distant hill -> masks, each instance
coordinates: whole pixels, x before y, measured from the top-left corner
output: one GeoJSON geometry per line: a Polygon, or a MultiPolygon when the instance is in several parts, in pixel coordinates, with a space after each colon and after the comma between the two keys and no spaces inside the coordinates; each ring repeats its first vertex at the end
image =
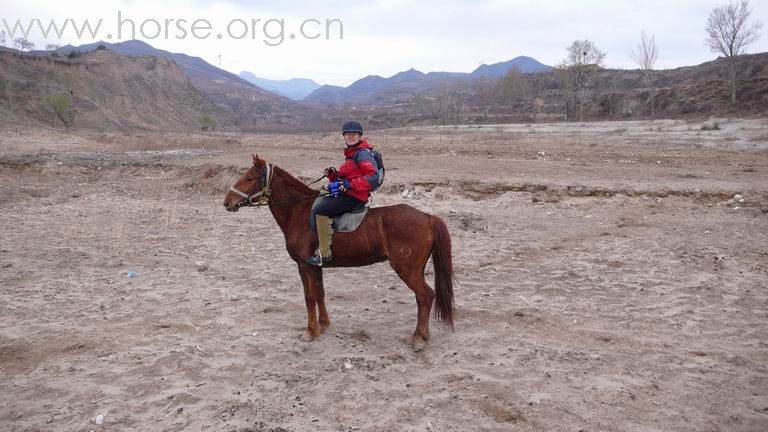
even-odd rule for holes
{"type": "Polygon", "coordinates": [[[527,74],[531,74],[550,71],[552,67],[545,65],[530,57],[524,56],[519,56],[511,60],[504,62],[495,63],[490,65],[482,64],[469,75],[474,78],[481,77],[493,77],[498,78],[502,77],[508,73],[513,69],[517,69],[520,73],[527,74]]]}
{"type": "Polygon", "coordinates": [[[267,90],[289,98],[293,100],[301,100],[321,86],[311,79],[294,78],[287,80],[273,80],[256,77],[253,73],[246,71],[242,71],[239,76],[249,82],[267,90]]]}
{"type": "Polygon", "coordinates": [[[490,65],[482,65],[471,73],[457,72],[430,72],[426,74],[413,68],[398,73],[388,78],[384,78],[377,75],[370,75],[359,80],[347,87],[329,86],[322,86],[304,98],[305,101],[325,106],[354,105],[387,105],[420,94],[432,92],[442,87],[471,82],[475,80],[486,78],[495,79],[502,77],[514,69],[524,74],[549,72],[552,68],[526,56],[520,56],[511,60],[490,65]]]}
{"type": "Polygon", "coordinates": [[[518,122],[560,121],[567,120],[576,121],[650,119],[652,102],[656,118],[705,118],[711,116],[768,116],[768,53],[740,55],[736,59],[737,81],[737,106],[731,106],[728,60],[721,58],[698,65],[654,71],[654,89],[648,87],[640,70],[621,70],[590,67],[583,91],[577,92],[567,88],[560,74],[549,72],[530,74],[511,75],[483,80],[459,80],[417,93],[393,93],[392,88],[376,94],[376,103],[353,105],[347,107],[349,114],[366,122],[391,127],[412,125],[491,124],[518,122]]]}
{"type": "MultiPolygon", "coordinates": [[[[116,43],[99,42],[77,46],[69,45],[58,48],[55,52],[62,56],[68,55],[71,51],[76,50],[82,53],[96,50],[100,44],[110,50],[128,56],[152,56],[172,59],[183,69],[185,73],[195,85],[202,89],[221,89],[226,87],[237,86],[250,89],[258,94],[260,89],[236,75],[214,66],[199,58],[180,53],[174,53],[156,48],[142,41],[134,40],[116,43]]],[[[262,91],[261,96],[266,99],[274,96],[262,91]]],[[[35,53],[47,53],[39,51],[35,53]]]]}
{"type": "Polygon", "coordinates": [[[340,104],[343,103],[342,97],[345,91],[345,87],[330,85],[323,85],[304,98],[304,101],[309,102],[320,102],[332,105],[340,104]]]}
{"type": "Polygon", "coordinates": [[[0,92],[0,114],[5,124],[21,119],[52,126],[62,125],[46,102],[46,97],[53,95],[68,95],[75,113],[74,127],[113,130],[196,131],[200,129],[202,116],[207,113],[217,119],[220,126],[231,124],[231,118],[193,85],[176,62],[167,58],[149,57],[130,57],[106,50],[92,51],[72,60],[26,55],[22,58],[9,50],[0,51],[0,76],[7,80],[6,91],[0,92]]]}
{"type": "Polygon", "coordinates": [[[438,82],[445,79],[441,77],[429,77],[425,74],[414,69],[397,73],[388,79],[377,75],[370,75],[356,81],[347,87],[343,87],[326,85],[319,88],[305,98],[304,101],[330,106],[336,105],[375,104],[389,103],[394,94],[400,94],[405,89],[411,89],[408,91],[420,91],[433,86],[438,82]]]}
{"type": "MultiPolygon", "coordinates": [[[[242,78],[217,68],[198,58],[156,49],[138,40],[114,44],[103,43],[106,50],[96,49],[100,43],[62,47],[55,53],[39,51],[24,54],[23,58],[14,51],[0,47],[0,123],[22,119],[52,125],[60,124],[45,99],[50,95],[70,94],[76,115],[75,126],[107,130],[199,130],[203,114],[213,115],[220,125],[245,131],[271,131],[284,132],[334,130],[347,118],[362,120],[368,129],[420,124],[466,124],[565,120],[592,120],[649,118],[651,101],[658,118],[697,117],[716,115],[767,115],[768,109],[768,53],[737,56],[737,107],[730,107],[727,61],[719,59],[699,65],[655,71],[655,91],[648,88],[639,70],[613,70],[590,67],[583,90],[578,92],[565,88],[568,82],[545,65],[523,56],[504,62],[481,66],[471,72],[423,72],[412,68],[387,77],[369,75],[345,87],[327,85],[317,87],[301,101],[295,101],[262,88],[242,78]],[[70,59],[65,55],[75,50],[85,53],[70,59]]],[[[316,84],[310,80],[286,80],[285,84],[306,85],[305,91],[316,84]]]]}
{"type": "MultiPolygon", "coordinates": [[[[288,98],[266,90],[236,75],[214,66],[199,58],[180,53],[173,53],[155,48],[143,41],[131,40],[117,43],[99,42],[77,46],[67,45],[57,49],[56,53],[63,58],[76,49],[80,53],[95,51],[100,44],[111,51],[128,56],[153,56],[172,60],[178,64],[193,85],[211,100],[222,110],[228,113],[238,127],[245,129],[295,129],[297,123],[306,126],[310,123],[323,124],[323,113],[314,108],[303,106],[288,98]]],[[[46,51],[35,51],[30,54],[43,55],[51,55],[46,51]]]]}

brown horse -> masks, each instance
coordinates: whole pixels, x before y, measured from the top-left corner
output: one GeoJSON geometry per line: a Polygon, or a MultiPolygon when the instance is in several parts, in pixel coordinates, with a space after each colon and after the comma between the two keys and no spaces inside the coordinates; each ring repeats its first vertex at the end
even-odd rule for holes
{"type": "MultiPolygon", "coordinates": [[[[435,312],[437,319],[453,328],[454,303],[453,294],[453,276],[450,235],[444,222],[438,217],[424,213],[410,206],[403,204],[370,209],[360,226],[354,232],[333,234],[333,259],[326,267],[352,267],[369,265],[387,260],[398,275],[415,294],[418,307],[416,332],[405,340],[417,350],[423,349],[430,337],[429,318],[433,302],[437,302],[435,312]],[[436,293],[424,280],[424,271],[429,255],[433,256],[436,293]]],[[[331,324],[325,304],[325,294],[321,268],[305,264],[304,260],[312,254],[317,244],[317,234],[309,228],[309,215],[312,204],[318,193],[283,170],[253,155],[253,165],[235,184],[225,196],[224,205],[228,211],[236,211],[242,206],[267,205],[285,237],[288,254],[297,264],[303,285],[308,318],[307,328],[302,337],[307,341],[315,339],[331,324]]]]}

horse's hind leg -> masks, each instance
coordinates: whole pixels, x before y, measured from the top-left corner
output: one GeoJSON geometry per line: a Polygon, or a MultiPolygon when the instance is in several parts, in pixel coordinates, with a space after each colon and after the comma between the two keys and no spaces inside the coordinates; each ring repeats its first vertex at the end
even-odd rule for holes
{"type": "Polygon", "coordinates": [[[389,262],[398,275],[408,286],[415,294],[418,308],[417,323],[416,328],[412,336],[409,337],[405,340],[417,351],[423,349],[430,337],[429,328],[429,319],[432,306],[435,296],[435,292],[426,282],[423,275],[424,265],[416,265],[412,262],[396,260],[389,262]]]}
{"type": "Polygon", "coordinates": [[[308,320],[307,328],[301,338],[306,341],[311,341],[318,337],[326,327],[330,326],[330,322],[324,302],[324,290],[322,284],[322,269],[309,266],[302,263],[298,265],[304,289],[305,300],[308,320]],[[318,323],[317,311],[319,305],[320,320],[318,323]]]}

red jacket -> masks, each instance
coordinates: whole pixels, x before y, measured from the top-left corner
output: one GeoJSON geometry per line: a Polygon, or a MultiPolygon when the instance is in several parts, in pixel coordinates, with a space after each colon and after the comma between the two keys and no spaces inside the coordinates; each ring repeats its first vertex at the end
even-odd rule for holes
{"type": "Polygon", "coordinates": [[[374,148],[364,139],[355,146],[344,149],[345,161],[338,169],[338,176],[331,174],[328,180],[347,180],[350,186],[347,194],[363,201],[369,200],[371,190],[379,184],[379,174],[375,159],[370,151],[366,150],[374,148]]]}

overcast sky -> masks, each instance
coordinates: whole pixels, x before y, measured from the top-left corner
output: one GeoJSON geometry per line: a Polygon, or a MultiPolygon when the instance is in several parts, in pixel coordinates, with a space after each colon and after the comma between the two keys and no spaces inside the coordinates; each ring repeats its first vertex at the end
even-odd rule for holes
{"type": "MultiPolygon", "coordinates": [[[[102,22],[97,38],[114,42],[130,39],[131,24],[124,21],[121,38],[117,40],[118,16],[134,23],[136,37],[158,48],[200,57],[231,72],[249,71],[258,76],[271,79],[310,78],[321,84],[347,85],[369,74],[388,76],[413,67],[422,71],[453,71],[470,72],[482,63],[505,61],[520,55],[527,55],[551,66],[564,59],[566,46],[575,39],[590,39],[607,54],[606,67],[636,68],[627,53],[637,45],[641,29],[655,36],[659,49],[658,69],[698,64],[716,58],[704,44],[706,19],[712,8],[725,3],[717,0],[573,1],[541,0],[506,1],[458,0],[424,1],[384,0],[367,2],[342,0],[310,1],[228,1],[170,0],[166,1],[128,0],[110,3],[102,1],[4,0],[0,16],[11,28],[18,19],[27,27],[32,19],[40,19],[46,29],[53,18],[60,28],[65,19],[72,19],[79,27],[86,18],[94,28],[100,18],[102,22]],[[213,28],[206,30],[204,22],[198,21],[197,39],[191,35],[194,20],[208,20],[213,28]],[[326,20],[339,20],[331,23],[327,40],[325,34],[326,20]],[[303,32],[311,39],[301,36],[300,25],[307,19],[303,32]],[[141,24],[148,38],[140,33],[141,24]]],[[[96,41],[89,34],[77,36],[69,26],[60,40],[52,34],[45,38],[35,23],[29,37],[40,50],[48,43],[79,45],[96,41]]],[[[748,48],[749,53],[768,51],[765,23],[768,19],[768,2],[752,1],[752,19],[763,22],[760,39],[748,48]]]]}

